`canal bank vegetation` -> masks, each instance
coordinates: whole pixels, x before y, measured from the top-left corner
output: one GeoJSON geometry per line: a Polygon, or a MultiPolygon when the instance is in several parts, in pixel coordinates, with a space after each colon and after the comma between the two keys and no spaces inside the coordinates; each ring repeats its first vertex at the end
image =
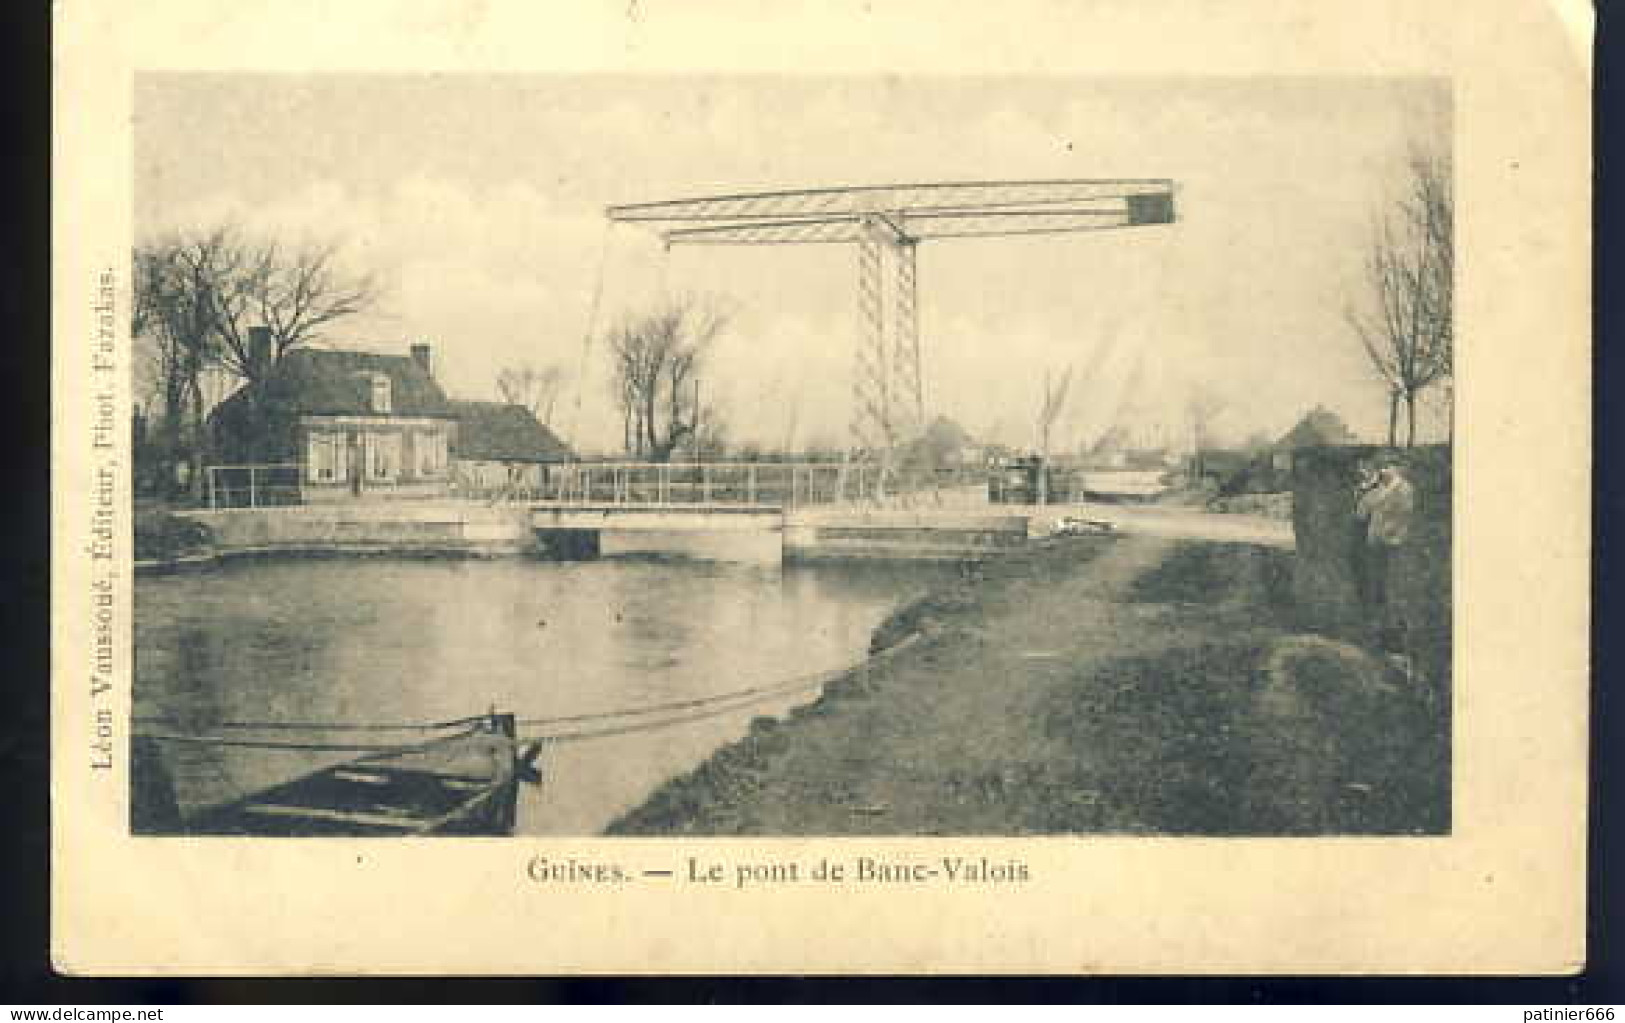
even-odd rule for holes
{"type": "Polygon", "coordinates": [[[213,533],[207,526],[197,521],[159,509],[148,509],[136,513],[133,529],[134,557],[137,562],[169,562],[184,558],[206,556],[213,551],[213,533]]]}
{"type": "Polygon", "coordinates": [[[1058,540],[991,564],[894,613],[875,632],[874,649],[892,648],[906,634],[920,638],[880,666],[859,668],[827,686],[821,698],[781,719],[759,718],[747,734],[688,775],[674,779],[610,828],[612,834],[884,835],[1109,833],[1195,835],[1386,834],[1447,832],[1450,824],[1448,679],[1407,678],[1370,651],[1335,637],[1304,630],[1295,610],[1293,554],[1254,546],[1126,538],[1058,540]]]}

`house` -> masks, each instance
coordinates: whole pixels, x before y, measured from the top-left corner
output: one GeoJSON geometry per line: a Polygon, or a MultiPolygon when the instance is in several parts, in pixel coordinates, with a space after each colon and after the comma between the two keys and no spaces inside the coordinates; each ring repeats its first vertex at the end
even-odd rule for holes
{"type": "Polygon", "coordinates": [[[544,489],[550,481],[550,467],[574,460],[574,453],[525,406],[489,401],[454,400],[450,404],[457,423],[451,449],[453,478],[459,492],[536,491],[544,489]]]}
{"type": "Polygon", "coordinates": [[[1271,465],[1275,472],[1283,476],[1291,471],[1294,452],[1302,448],[1323,447],[1338,447],[1358,444],[1359,440],[1337,414],[1321,406],[1316,406],[1272,446],[1270,457],[1271,465]]]}
{"type": "Polygon", "coordinates": [[[1254,477],[1264,475],[1259,455],[1252,451],[1228,448],[1209,447],[1199,449],[1191,455],[1191,475],[1198,482],[1209,482],[1218,494],[1228,495],[1244,492],[1254,483],[1254,477]]]}
{"type": "Polygon", "coordinates": [[[984,461],[978,447],[965,429],[946,416],[938,415],[919,436],[905,446],[903,456],[905,462],[938,471],[969,465],[980,466],[984,461]]]}
{"type": "Polygon", "coordinates": [[[1114,424],[1105,431],[1093,445],[1079,452],[1079,460],[1082,467],[1095,470],[1132,470],[1141,471],[1164,470],[1178,463],[1177,456],[1172,455],[1167,447],[1159,445],[1149,431],[1141,431],[1137,436],[1121,424],[1114,424]]]}
{"type": "Polygon", "coordinates": [[[1297,453],[1305,449],[1356,445],[1360,442],[1337,414],[1318,405],[1277,440],[1258,450],[1235,450],[1205,449],[1197,453],[1197,476],[1212,481],[1219,496],[1232,497],[1244,494],[1280,493],[1290,489],[1293,463],[1297,453]]]}
{"type": "Polygon", "coordinates": [[[267,369],[258,382],[242,387],[215,408],[208,418],[216,462],[229,466],[274,466],[278,469],[260,471],[258,479],[275,479],[280,503],[313,503],[371,496],[426,497],[447,494],[451,481],[450,449],[457,419],[443,391],[433,378],[430,345],[412,344],[409,357],[348,350],[292,349],[271,365],[268,332],[256,327],[250,339],[267,369]]]}

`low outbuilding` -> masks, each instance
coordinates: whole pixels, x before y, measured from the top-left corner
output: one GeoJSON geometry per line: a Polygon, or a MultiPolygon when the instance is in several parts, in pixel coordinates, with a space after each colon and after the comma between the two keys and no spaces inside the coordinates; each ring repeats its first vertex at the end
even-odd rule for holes
{"type": "Polygon", "coordinates": [[[573,452],[525,406],[491,401],[454,400],[449,403],[456,422],[451,451],[453,483],[460,494],[537,494],[545,491],[553,480],[553,467],[576,460],[573,452]]]}

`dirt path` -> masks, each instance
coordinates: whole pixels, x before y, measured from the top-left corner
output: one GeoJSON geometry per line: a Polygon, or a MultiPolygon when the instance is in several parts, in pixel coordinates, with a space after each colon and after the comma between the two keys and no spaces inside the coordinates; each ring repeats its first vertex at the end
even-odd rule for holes
{"type": "Polygon", "coordinates": [[[986,580],[946,599],[922,621],[923,640],[874,671],[831,686],[824,698],[781,723],[766,719],[691,775],[674,780],[611,829],[621,834],[1010,834],[1067,832],[1248,833],[1437,830],[1440,825],[1436,778],[1418,801],[1405,775],[1415,772],[1416,728],[1398,730],[1399,757],[1338,738],[1349,715],[1392,733],[1391,705],[1415,710],[1362,669],[1314,652],[1269,658],[1287,634],[1269,614],[1270,574],[1288,554],[1232,545],[1188,545],[1157,537],[1063,544],[990,569],[986,580]]]}

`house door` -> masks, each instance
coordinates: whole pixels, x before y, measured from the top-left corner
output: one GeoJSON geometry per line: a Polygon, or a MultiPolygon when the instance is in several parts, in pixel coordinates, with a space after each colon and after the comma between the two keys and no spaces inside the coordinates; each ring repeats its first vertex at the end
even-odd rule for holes
{"type": "Polygon", "coordinates": [[[367,451],[364,442],[364,433],[357,431],[349,431],[348,436],[349,457],[348,462],[350,483],[353,495],[359,497],[362,493],[367,451]]]}

